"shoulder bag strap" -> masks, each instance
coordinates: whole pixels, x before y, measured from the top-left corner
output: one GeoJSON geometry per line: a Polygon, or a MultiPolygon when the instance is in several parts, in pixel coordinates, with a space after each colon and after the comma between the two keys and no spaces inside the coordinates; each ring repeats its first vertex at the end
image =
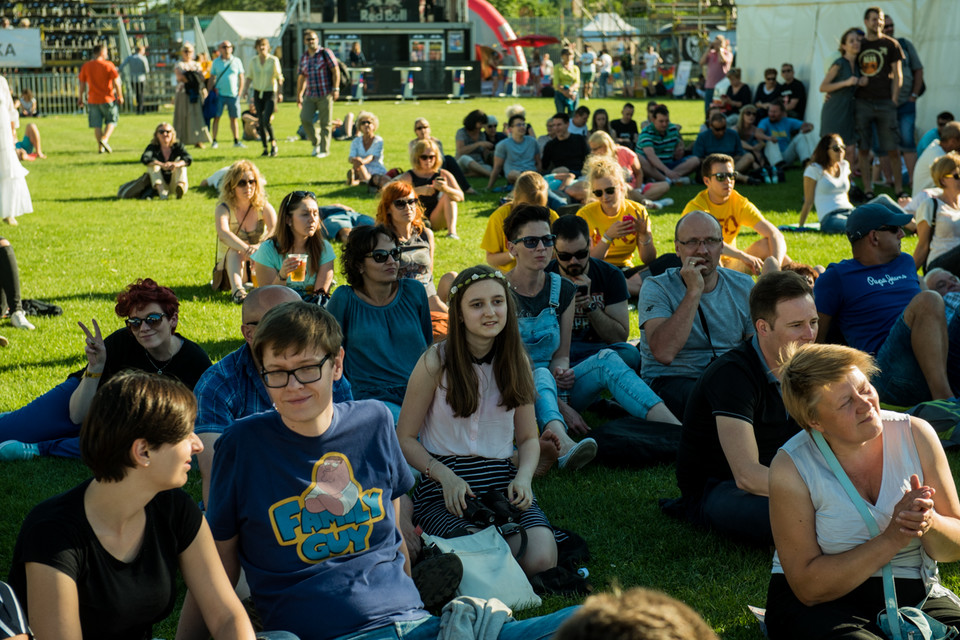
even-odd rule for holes
{"type": "MultiPolygon", "coordinates": [[[[850,480],[823,436],[819,431],[811,430],[812,437],[831,470],[856,508],[867,527],[871,537],[877,537],[880,533],[879,529],[865,502],[850,480]]],[[[888,621],[894,640],[901,640],[898,606],[891,565],[887,563],[882,569],[885,603],[888,621]]]]}

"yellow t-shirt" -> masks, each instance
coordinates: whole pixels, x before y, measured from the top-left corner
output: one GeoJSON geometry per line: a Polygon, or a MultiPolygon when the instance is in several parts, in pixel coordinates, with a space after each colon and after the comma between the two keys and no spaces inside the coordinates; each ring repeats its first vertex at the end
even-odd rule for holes
{"type": "MultiPolygon", "coordinates": [[[[601,241],[601,237],[614,223],[623,219],[624,215],[630,214],[638,220],[649,219],[646,209],[639,203],[625,199],[616,216],[610,217],[603,212],[600,201],[596,201],[586,205],[577,212],[578,216],[586,220],[591,238],[591,244],[595,245],[601,241]]],[[[606,253],[605,261],[618,267],[634,267],[633,255],[638,249],[636,233],[620,238],[613,239],[606,253]]]]}
{"type": "MultiPolygon", "coordinates": [[[[485,251],[491,253],[498,253],[507,251],[506,238],[503,229],[503,225],[506,218],[512,210],[513,203],[506,203],[498,208],[490,215],[486,229],[480,244],[481,248],[485,251]]],[[[517,260],[513,259],[509,263],[499,268],[504,273],[508,272],[514,268],[517,260]]],[[[557,213],[551,209],[550,212],[550,224],[552,225],[559,217],[557,213]]]]}
{"type": "Polygon", "coordinates": [[[710,213],[720,222],[722,229],[724,242],[731,246],[736,246],[736,239],[741,226],[753,227],[764,218],[755,205],[736,191],[732,192],[731,196],[726,203],[718,205],[711,202],[707,194],[707,190],[703,190],[685,206],[681,217],[692,211],[701,210],[710,213]]]}

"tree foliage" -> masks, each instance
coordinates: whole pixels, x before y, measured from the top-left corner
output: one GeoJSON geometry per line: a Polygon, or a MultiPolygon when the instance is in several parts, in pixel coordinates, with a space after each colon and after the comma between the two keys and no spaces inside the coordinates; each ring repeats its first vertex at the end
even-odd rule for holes
{"type": "Polygon", "coordinates": [[[284,0],[172,0],[170,4],[173,9],[189,15],[213,15],[220,11],[284,11],[286,4],[284,0]]]}

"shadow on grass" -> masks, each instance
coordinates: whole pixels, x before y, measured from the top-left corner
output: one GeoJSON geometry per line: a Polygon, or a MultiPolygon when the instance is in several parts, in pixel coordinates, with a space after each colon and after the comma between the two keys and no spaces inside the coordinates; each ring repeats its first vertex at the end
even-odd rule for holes
{"type": "Polygon", "coordinates": [[[23,368],[28,369],[36,367],[67,366],[74,366],[78,369],[82,368],[85,362],[82,351],[74,356],[51,359],[33,362],[26,362],[22,361],[15,363],[0,364],[0,373],[21,369],[23,368]]]}
{"type": "Polygon", "coordinates": [[[58,198],[51,198],[46,200],[50,202],[62,202],[66,203],[83,202],[109,202],[119,200],[114,196],[99,196],[101,197],[92,196],[90,197],[80,197],[58,198]]]}
{"type": "Polygon", "coordinates": [[[197,343],[208,355],[212,361],[218,361],[233,351],[237,349],[244,343],[241,337],[227,339],[219,340],[212,340],[198,341],[197,343]]]}

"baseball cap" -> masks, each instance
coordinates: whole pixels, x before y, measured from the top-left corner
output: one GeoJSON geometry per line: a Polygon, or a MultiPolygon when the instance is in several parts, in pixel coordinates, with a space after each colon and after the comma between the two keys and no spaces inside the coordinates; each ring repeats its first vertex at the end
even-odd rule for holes
{"type": "Polygon", "coordinates": [[[906,213],[898,212],[887,206],[877,203],[868,203],[855,208],[847,219],[845,231],[848,238],[852,243],[861,239],[871,231],[887,225],[902,227],[912,221],[913,217],[906,213]]]}

